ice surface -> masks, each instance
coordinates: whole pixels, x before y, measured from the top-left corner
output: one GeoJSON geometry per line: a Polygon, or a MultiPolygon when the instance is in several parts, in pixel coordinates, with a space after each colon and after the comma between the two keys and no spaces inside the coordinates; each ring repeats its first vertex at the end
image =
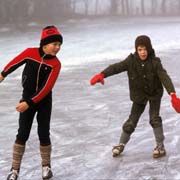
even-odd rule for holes
{"type": "MultiPolygon", "coordinates": [[[[180,27],[180,18],[158,18],[154,20],[150,19],[113,19],[73,21],[63,24],[62,28],[62,32],[64,36],[64,42],[61,53],[58,54],[62,62],[62,71],[54,89],[53,108],[51,127],[51,137],[53,146],[52,161],[52,166],[54,174],[54,180],[146,180],[180,180],[180,141],[179,137],[180,121],[179,115],[171,108],[170,99],[165,91],[162,101],[161,112],[163,120],[166,139],[165,144],[167,151],[167,156],[157,160],[152,158],[152,151],[155,145],[152,129],[149,124],[148,107],[142,116],[136,130],[122,155],[117,158],[112,158],[111,153],[112,146],[118,143],[122,125],[129,115],[131,105],[126,74],[124,73],[105,79],[105,85],[89,86],[89,79],[95,74],[99,72],[112,63],[118,62],[134,51],[134,40],[137,35],[144,34],[151,36],[153,45],[156,50],[156,54],[161,57],[163,65],[167,70],[175,85],[178,95],[180,95],[180,85],[179,81],[180,73],[179,69],[180,65],[180,35],[179,31],[180,27]]],[[[1,178],[5,180],[11,165],[12,151],[12,147],[18,127],[18,114],[14,109],[19,100],[21,95],[21,85],[20,80],[21,68],[11,75],[1,84],[1,92],[0,96],[1,100],[0,107],[1,122],[0,131],[0,172],[1,178]]],[[[0,66],[1,68],[12,58],[27,47],[38,46],[39,35],[40,27],[34,28],[21,33],[17,30],[1,30],[0,47],[0,66]]],[[[41,179],[41,164],[39,152],[39,143],[37,135],[37,124],[35,119],[21,167],[20,180],[37,180],[41,179]]]]}

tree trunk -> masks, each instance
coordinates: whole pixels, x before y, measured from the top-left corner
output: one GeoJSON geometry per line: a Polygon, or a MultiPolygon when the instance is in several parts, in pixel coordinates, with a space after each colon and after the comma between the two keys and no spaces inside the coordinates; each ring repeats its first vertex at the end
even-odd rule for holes
{"type": "Polygon", "coordinates": [[[166,0],[162,0],[161,7],[163,16],[165,13],[166,15],[166,0]]]}
{"type": "Polygon", "coordinates": [[[118,13],[118,1],[116,0],[111,0],[110,10],[110,14],[115,15],[119,14],[118,13]]]}
{"type": "Polygon", "coordinates": [[[144,4],[144,0],[141,0],[141,11],[142,15],[145,15],[145,9],[144,4]]]}
{"type": "Polygon", "coordinates": [[[85,16],[89,16],[88,15],[89,11],[88,13],[89,9],[89,0],[84,0],[85,10],[85,16]]]}
{"type": "Polygon", "coordinates": [[[65,13],[71,13],[72,11],[71,4],[71,0],[66,0],[64,1],[65,3],[65,11],[66,9],[65,13]]]}
{"type": "Polygon", "coordinates": [[[152,0],[151,3],[151,15],[155,15],[156,12],[157,2],[156,0],[152,0]]]}
{"type": "Polygon", "coordinates": [[[122,14],[124,17],[125,13],[125,1],[123,0],[121,0],[121,8],[122,14]]]}
{"type": "Polygon", "coordinates": [[[5,4],[6,3],[5,0],[1,0],[3,1],[0,1],[0,12],[1,20],[6,21],[7,15],[8,14],[5,4]]]}
{"type": "Polygon", "coordinates": [[[70,3],[72,3],[72,9],[74,15],[76,12],[76,0],[74,0],[70,3]]]}
{"type": "Polygon", "coordinates": [[[97,16],[98,12],[99,0],[96,0],[95,9],[95,13],[97,16]]]}
{"type": "Polygon", "coordinates": [[[129,6],[129,0],[125,0],[126,6],[126,11],[127,15],[130,15],[129,6]]]}

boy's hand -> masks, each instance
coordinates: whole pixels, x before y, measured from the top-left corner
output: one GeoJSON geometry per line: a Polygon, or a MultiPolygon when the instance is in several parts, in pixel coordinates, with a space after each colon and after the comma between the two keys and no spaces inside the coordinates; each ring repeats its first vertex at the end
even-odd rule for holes
{"type": "Polygon", "coordinates": [[[97,83],[98,82],[102,82],[100,83],[104,85],[104,75],[105,74],[101,73],[96,75],[90,80],[90,84],[93,85],[97,83]]]}
{"type": "Polygon", "coordinates": [[[0,82],[4,80],[4,78],[0,72],[0,82]]]}
{"type": "Polygon", "coordinates": [[[176,111],[176,112],[180,113],[180,99],[178,98],[177,97],[175,93],[171,93],[171,102],[173,107],[176,111]]]}
{"type": "Polygon", "coordinates": [[[16,109],[17,111],[22,113],[22,112],[26,111],[29,107],[29,106],[25,101],[20,103],[16,106],[16,109]]]}

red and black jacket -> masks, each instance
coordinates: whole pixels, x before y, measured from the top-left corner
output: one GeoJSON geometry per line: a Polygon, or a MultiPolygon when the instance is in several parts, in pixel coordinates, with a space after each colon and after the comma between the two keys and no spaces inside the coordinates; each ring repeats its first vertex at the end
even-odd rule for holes
{"type": "Polygon", "coordinates": [[[30,107],[39,102],[43,99],[49,95],[51,95],[51,91],[56,81],[61,68],[61,64],[57,57],[56,56],[46,55],[41,48],[27,48],[26,50],[21,53],[5,66],[4,70],[1,73],[3,77],[5,77],[12,72],[22,65],[25,64],[25,66],[22,74],[22,78],[23,94],[22,101],[26,101],[30,107]]]}

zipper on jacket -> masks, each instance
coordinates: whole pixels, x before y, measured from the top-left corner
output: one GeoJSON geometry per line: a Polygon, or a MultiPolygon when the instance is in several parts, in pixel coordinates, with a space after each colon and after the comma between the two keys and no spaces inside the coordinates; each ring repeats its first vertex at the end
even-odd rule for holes
{"type": "Polygon", "coordinates": [[[43,63],[43,60],[46,55],[45,53],[41,58],[41,60],[38,70],[37,78],[36,83],[36,93],[38,90],[39,78],[40,74],[40,70],[43,63]]]}

